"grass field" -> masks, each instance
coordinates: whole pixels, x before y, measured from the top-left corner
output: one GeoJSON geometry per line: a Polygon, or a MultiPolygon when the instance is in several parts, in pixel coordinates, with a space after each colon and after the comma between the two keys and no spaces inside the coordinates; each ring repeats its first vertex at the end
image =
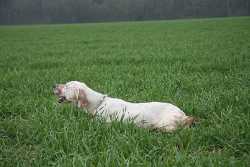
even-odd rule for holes
{"type": "Polygon", "coordinates": [[[108,166],[203,166],[248,166],[250,162],[250,17],[240,17],[238,18],[226,18],[168,21],[134,22],[60,25],[8,26],[0,26],[0,166],[108,166]],[[52,84],[66,82],[70,80],[78,80],[84,82],[94,89],[112,96],[135,102],[154,101],[170,102],[182,108],[187,114],[200,118],[200,122],[195,127],[188,129],[180,129],[173,133],[161,133],[137,128],[133,125],[115,122],[110,125],[100,120],[94,119],[80,109],[75,108],[69,105],[58,105],[52,93],[52,84]]]}

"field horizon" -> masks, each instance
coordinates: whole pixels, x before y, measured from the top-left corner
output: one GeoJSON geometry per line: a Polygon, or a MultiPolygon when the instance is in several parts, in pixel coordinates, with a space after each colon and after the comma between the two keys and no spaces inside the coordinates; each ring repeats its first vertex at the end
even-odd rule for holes
{"type": "Polygon", "coordinates": [[[0,144],[0,166],[147,166],[248,166],[250,162],[250,38],[250,17],[241,17],[159,21],[99,23],[7,26],[0,26],[0,144]],[[90,88],[103,93],[132,102],[161,101],[175,104],[187,114],[199,118],[199,122],[195,127],[178,130],[172,133],[164,133],[138,128],[132,124],[126,124],[119,122],[108,124],[103,121],[89,116],[83,109],[79,109],[69,105],[59,105],[53,95],[52,86],[56,83],[64,83],[71,80],[77,80],[86,83],[90,88]]]}

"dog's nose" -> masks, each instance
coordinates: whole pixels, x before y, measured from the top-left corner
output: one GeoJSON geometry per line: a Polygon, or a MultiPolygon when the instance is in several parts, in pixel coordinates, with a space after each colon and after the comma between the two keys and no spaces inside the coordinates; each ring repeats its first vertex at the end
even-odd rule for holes
{"type": "Polygon", "coordinates": [[[65,101],[67,99],[63,96],[61,97],[59,97],[58,102],[59,103],[61,103],[65,101]]]}

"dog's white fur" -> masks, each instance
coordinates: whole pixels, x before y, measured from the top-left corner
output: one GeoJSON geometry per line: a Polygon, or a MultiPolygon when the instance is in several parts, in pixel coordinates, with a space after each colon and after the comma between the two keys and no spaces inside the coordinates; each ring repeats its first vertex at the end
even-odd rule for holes
{"type": "Polygon", "coordinates": [[[147,128],[156,129],[166,131],[172,131],[176,129],[179,125],[184,126],[190,125],[194,121],[193,117],[186,116],[184,112],[180,109],[174,105],[169,103],[154,102],[142,103],[133,103],[125,101],[120,99],[109,97],[105,95],[95,91],[89,88],[86,84],[76,81],[72,81],[64,84],[57,85],[54,89],[54,93],[60,98],[64,98],[64,100],[75,103],[78,107],[86,109],[91,114],[103,117],[106,121],[110,122],[114,119],[122,121],[131,121],[140,127],[147,128]]]}

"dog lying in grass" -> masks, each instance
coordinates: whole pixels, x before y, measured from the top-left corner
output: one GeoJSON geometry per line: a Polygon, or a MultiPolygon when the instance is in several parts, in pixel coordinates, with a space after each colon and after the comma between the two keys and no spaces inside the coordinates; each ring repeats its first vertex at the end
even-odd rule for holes
{"type": "Polygon", "coordinates": [[[87,85],[81,82],[75,81],[71,81],[65,84],[56,84],[53,88],[53,92],[58,98],[58,103],[69,102],[74,104],[80,108],[86,109],[88,113],[92,114],[94,116],[100,116],[106,120],[107,122],[111,122],[113,120],[117,120],[125,122],[127,121],[131,121],[139,127],[159,130],[167,132],[171,132],[179,127],[187,127],[193,124],[194,118],[186,115],[183,111],[174,105],[169,103],[156,102],[140,103],[133,103],[125,101],[120,99],[109,97],[108,96],[90,89],[87,85]]]}

